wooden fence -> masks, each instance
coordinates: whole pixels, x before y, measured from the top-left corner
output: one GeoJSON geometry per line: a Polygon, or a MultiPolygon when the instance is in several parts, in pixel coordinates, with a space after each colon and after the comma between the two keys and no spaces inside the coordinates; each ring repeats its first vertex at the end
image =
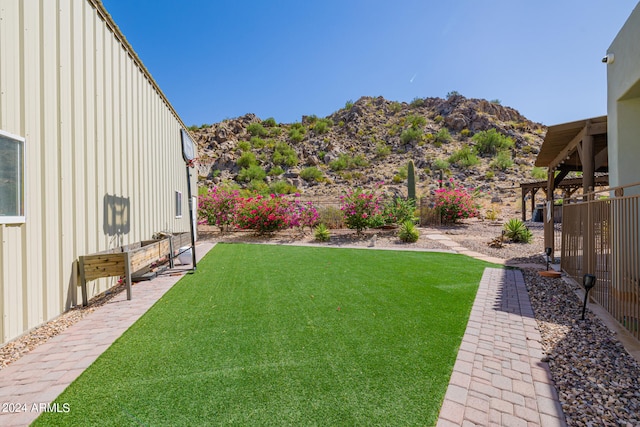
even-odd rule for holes
{"type": "Polygon", "coordinates": [[[563,213],[561,267],[580,284],[585,274],[594,274],[597,278],[596,285],[589,295],[606,309],[612,316],[636,338],[640,339],[639,323],[640,315],[640,228],[639,224],[640,182],[632,185],[605,190],[588,194],[585,200],[571,200],[563,205],[563,213]],[[614,197],[608,197],[609,192],[615,193],[614,197]]]}

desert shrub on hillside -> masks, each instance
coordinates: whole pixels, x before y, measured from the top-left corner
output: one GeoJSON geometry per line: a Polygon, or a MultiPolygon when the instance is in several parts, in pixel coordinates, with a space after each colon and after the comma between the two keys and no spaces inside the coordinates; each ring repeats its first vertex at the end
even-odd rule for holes
{"type": "Polygon", "coordinates": [[[486,131],[482,131],[475,134],[472,139],[475,143],[475,148],[477,153],[483,156],[493,156],[504,150],[513,148],[514,142],[511,138],[497,132],[496,129],[493,128],[486,131]]]}
{"type": "Polygon", "coordinates": [[[256,148],[254,149],[259,149],[263,148],[266,144],[266,141],[263,139],[259,137],[252,137],[249,142],[250,142],[251,147],[256,148]]]}
{"type": "Polygon", "coordinates": [[[286,143],[282,142],[278,142],[275,147],[272,160],[274,164],[279,165],[283,165],[291,167],[298,164],[298,159],[297,155],[295,151],[291,146],[286,143]]]}
{"type": "Polygon", "coordinates": [[[282,167],[278,166],[275,166],[271,168],[268,173],[269,176],[278,176],[284,173],[284,169],[282,167]]]}
{"type": "Polygon", "coordinates": [[[426,125],[426,119],[424,116],[411,114],[406,117],[406,123],[413,128],[420,128],[426,125]]]}
{"type": "Polygon", "coordinates": [[[308,181],[314,181],[318,182],[322,180],[323,176],[323,173],[317,168],[312,166],[304,169],[300,172],[300,177],[305,180],[308,181]]]}
{"type": "Polygon", "coordinates": [[[400,138],[403,144],[407,144],[414,141],[420,141],[424,132],[420,129],[418,129],[411,127],[407,129],[406,129],[401,133],[400,138]]]}
{"type": "Polygon", "coordinates": [[[266,172],[259,166],[254,164],[246,168],[241,169],[238,175],[238,179],[241,181],[248,182],[256,180],[262,181],[266,176],[266,172]]]}
{"type": "Polygon", "coordinates": [[[299,129],[293,128],[291,130],[290,128],[288,135],[292,142],[299,142],[303,140],[304,138],[304,132],[299,129]]]}
{"type": "Polygon", "coordinates": [[[435,159],[432,164],[432,168],[435,170],[445,170],[449,169],[450,165],[450,163],[444,159],[435,159]]]}
{"type": "Polygon", "coordinates": [[[262,125],[265,127],[273,127],[277,126],[277,122],[276,121],[273,117],[270,117],[262,121],[262,125]]]}
{"type": "Polygon", "coordinates": [[[436,133],[435,138],[435,142],[440,143],[447,143],[451,142],[452,138],[448,129],[444,127],[443,127],[436,133]]]}
{"type": "Polygon", "coordinates": [[[247,151],[246,151],[238,158],[237,162],[236,162],[239,167],[243,168],[247,168],[258,163],[255,155],[253,152],[247,151]]]}
{"type": "Polygon", "coordinates": [[[462,168],[468,168],[472,166],[479,165],[480,161],[472,150],[469,146],[465,146],[460,149],[456,151],[447,159],[450,164],[454,164],[462,168]]]}
{"type": "Polygon", "coordinates": [[[383,142],[378,142],[376,146],[376,157],[379,158],[384,158],[391,154],[391,147],[385,143],[383,142]]]}
{"type": "Polygon", "coordinates": [[[531,171],[531,176],[532,178],[542,180],[547,179],[547,169],[542,167],[536,167],[534,166],[531,171]]]}
{"type": "Polygon", "coordinates": [[[248,132],[253,136],[257,136],[262,137],[267,136],[268,132],[267,131],[261,123],[252,123],[247,126],[247,132],[248,132]]]}
{"type": "Polygon", "coordinates": [[[340,154],[338,158],[330,162],[329,165],[330,169],[337,172],[338,171],[346,170],[358,167],[363,167],[369,165],[366,159],[361,153],[355,156],[351,156],[347,154],[340,154]]]}
{"type": "Polygon", "coordinates": [[[491,163],[490,165],[492,168],[504,171],[513,165],[513,161],[511,157],[511,153],[505,150],[499,152],[496,157],[491,163]]]}
{"type": "Polygon", "coordinates": [[[251,149],[251,143],[248,141],[239,141],[237,145],[238,149],[239,149],[244,152],[245,152],[251,149]]]}
{"type": "Polygon", "coordinates": [[[314,133],[319,135],[320,134],[324,134],[328,132],[333,123],[330,119],[320,119],[314,124],[313,129],[314,133]]]}

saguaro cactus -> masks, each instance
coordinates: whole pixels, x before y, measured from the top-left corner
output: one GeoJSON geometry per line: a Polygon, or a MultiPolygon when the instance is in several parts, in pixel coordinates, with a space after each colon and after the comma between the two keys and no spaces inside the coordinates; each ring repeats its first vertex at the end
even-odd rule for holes
{"type": "Polygon", "coordinates": [[[416,199],[416,189],[415,176],[415,172],[414,161],[410,160],[407,167],[407,181],[408,195],[408,199],[415,201],[416,199]]]}

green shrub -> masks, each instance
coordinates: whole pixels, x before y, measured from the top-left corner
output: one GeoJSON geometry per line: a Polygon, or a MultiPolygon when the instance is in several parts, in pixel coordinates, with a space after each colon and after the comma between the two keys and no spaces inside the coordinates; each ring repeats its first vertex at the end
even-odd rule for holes
{"type": "Polygon", "coordinates": [[[238,157],[237,164],[238,166],[242,168],[247,168],[258,163],[255,154],[252,152],[248,151],[243,153],[242,154],[239,158],[238,157]]]}
{"type": "Polygon", "coordinates": [[[241,181],[248,182],[256,180],[261,181],[266,177],[266,172],[259,166],[254,164],[242,169],[238,175],[238,179],[241,181]]]}
{"type": "Polygon", "coordinates": [[[259,137],[253,137],[250,139],[250,143],[252,147],[258,149],[262,148],[266,145],[266,141],[263,139],[259,137]]]}
{"type": "Polygon", "coordinates": [[[277,137],[282,134],[282,128],[277,126],[275,127],[269,128],[269,136],[272,137],[277,137]]]}
{"type": "Polygon", "coordinates": [[[383,142],[378,142],[376,146],[376,157],[379,158],[384,158],[391,154],[391,147],[386,144],[383,142]]]}
{"type": "Polygon", "coordinates": [[[347,102],[346,100],[345,107],[343,107],[347,110],[349,110],[354,106],[354,102],[352,100],[348,100],[347,102]]]}
{"type": "Polygon", "coordinates": [[[452,138],[448,129],[443,127],[436,133],[435,137],[435,141],[441,143],[449,143],[452,139],[452,138]]]}
{"type": "Polygon", "coordinates": [[[532,178],[542,180],[547,179],[547,168],[541,167],[536,167],[534,166],[531,171],[531,174],[532,178]]]}
{"type": "Polygon", "coordinates": [[[512,160],[510,152],[506,150],[503,150],[498,153],[496,157],[491,163],[490,165],[492,168],[504,171],[513,165],[513,160],[512,160]]]}
{"type": "Polygon", "coordinates": [[[404,130],[400,136],[401,141],[405,144],[409,143],[413,141],[419,141],[423,135],[423,131],[420,129],[416,129],[412,127],[409,128],[404,130]]]}
{"type": "Polygon", "coordinates": [[[286,143],[282,142],[278,142],[275,147],[273,155],[273,163],[277,165],[283,165],[291,167],[298,164],[298,159],[297,155],[295,151],[291,146],[286,143]]]}
{"type": "Polygon", "coordinates": [[[262,124],[263,126],[269,128],[278,126],[276,121],[273,117],[270,117],[262,121],[262,124]]]}
{"type": "Polygon", "coordinates": [[[271,194],[293,194],[297,192],[297,188],[283,180],[279,180],[269,184],[269,189],[271,194]]]}
{"type": "Polygon", "coordinates": [[[407,221],[413,222],[415,219],[414,215],[416,207],[415,201],[412,199],[405,199],[398,197],[387,201],[384,205],[382,215],[384,224],[401,224],[407,221]]]}
{"type": "Polygon", "coordinates": [[[471,135],[471,131],[469,129],[465,128],[460,131],[460,135],[462,138],[466,138],[470,136],[471,135]]]}
{"type": "Polygon", "coordinates": [[[501,151],[513,148],[514,142],[511,138],[497,132],[496,129],[493,128],[486,131],[482,131],[475,134],[472,139],[475,143],[475,148],[477,153],[484,156],[493,156],[497,154],[501,151]]]}
{"type": "Polygon", "coordinates": [[[330,119],[319,119],[315,124],[313,128],[314,133],[319,135],[320,134],[324,134],[328,132],[330,127],[334,124],[333,123],[330,119]]]}
{"type": "Polygon", "coordinates": [[[308,167],[304,169],[300,172],[300,177],[305,180],[308,181],[314,181],[319,182],[321,181],[323,177],[323,173],[318,168],[311,166],[313,167],[308,167]]]}
{"type": "Polygon", "coordinates": [[[253,136],[257,136],[262,137],[267,136],[268,132],[267,131],[261,123],[252,123],[247,126],[247,132],[248,132],[253,136]]]}
{"type": "Polygon", "coordinates": [[[392,101],[389,107],[390,111],[394,113],[397,113],[402,110],[402,105],[400,102],[394,101],[393,103],[392,101]]]}
{"type": "Polygon", "coordinates": [[[424,106],[425,102],[424,98],[415,97],[409,104],[411,108],[418,108],[424,106]]]}
{"type": "Polygon", "coordinates": [[[325,242],[329,241],[330,239],[330,232],[326,225],[322,223],[321,223],[314,228],[314,237],[316,241],[325,242]]]}
{"type": "Polygon", "coordinates": [[[445,118],[441,115],[437,115],[436,117],[435,115],[434,122],[437,123],[441,123],[444,119],[445,118]]]}
{"type": "Polygon", "coordinates": [[[269,176],[278,176],[284,173],[284,171],[282,167],[278,166],[275,166],[271,168],[268,173],[269,176]]]}
{"type": "Polygon", "coordinates": [[[304,138],[304,132],[299,129],[293,128],[289,130],[288,135],[291,140],[295,142],[301,142],[304,138]]]}
{"type": "Polygon", "coordinates": [[[466,168],[477,165],[481,162],[470,147],[465,146],[460,149],[454,152],[448,159],[450,164],[455,164],[460,167],[466,168]]]}
{"type": "Polygon", "coordinates": [[[417,128],[415,129],[422,127],[426,125],[426,119],[424,116],[416,115],[411,114],[406,117],[406,123],[407,123],[413,128],[417,128]]]}
{"type": "Polygon", "coordinates": [[[250,150],[251,148],[251,143],[248,141],[239,141],[237,145],[237,146],[241,151],[245,152],[250,150]]]}
{"type": "Polygon", "coordinates": [[[495,173],[493,171],[489,170],[485,172],[485,179],[490,180],[494,179],[495,175],[495,173]]]}
{"type": "Polygon", "coordinates": [[[432,166],[434,170],[444,170],[449,169],[450,165],[450,163],[443,159],[437,159],[433,161],[432,166]]]}
{"type": "Polygon", "coordinates": [[[447,93],[446,98],[449,99],[456,96],[461,96],[461,94],[457,91],[454,90],[447,93]]]}
{"type": "Polygon", "coordinates": [[[508,222],[504,224],[505,236],[513,241],[513,242],[530,243],[533,237],[533,235],[529,229],[525,225],[521,220],[515,218],[511,218],[508,222]]]}
{"type": "Polygon", "coordinates": [[[415,225],[412,221],[408,220],[403,222],[400,228],[398,235],[401,241],[408,243],[416,242],[419,238],[419,232],[415,225]]]}
{"type": "Polygon", "coordinates": [[[353,157],[346,154],[340,154],[338,159],[334,160],[329,163],[329,167],[334,171],[338,171],[350,169],[360,167],[368,166],[368,163],[365,157],[361,153],[353,157]]]}

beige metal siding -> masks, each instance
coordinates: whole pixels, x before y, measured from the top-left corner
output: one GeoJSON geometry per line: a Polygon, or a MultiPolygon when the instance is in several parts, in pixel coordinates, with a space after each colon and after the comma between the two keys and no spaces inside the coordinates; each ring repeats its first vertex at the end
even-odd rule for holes
{"type": "MultiPolygon", "coordinates": [[[[78,256],[150,238],[157,231],[189,231],[186,173],[181,154],[179,130],[184,126],[97,0],[0,0],[0,129],[26,137],[26,223],[21,225],[0,225],[0,343],[5,342],[60,314],[78,301],[76,262],[78,256]],[[105,196],[114,196],[128,202],[129,230],[115,235],[106,224],[105,196]],[[183,218],[175,219],[174,193],[183,191],[183,218]]],[[[90,297],[114,285],[115,279],[102,279],[89,283],[90,297]]]]}

